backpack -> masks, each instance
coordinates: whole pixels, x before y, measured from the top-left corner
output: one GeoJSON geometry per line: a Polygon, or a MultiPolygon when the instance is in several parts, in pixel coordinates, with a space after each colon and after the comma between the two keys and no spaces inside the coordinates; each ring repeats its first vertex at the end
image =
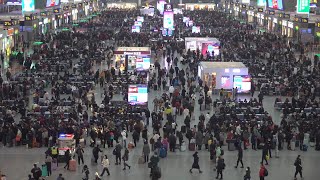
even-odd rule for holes
{"type": "Polygon", "coordinates": [[[268,176],[268,171],[265,167],[264,174],[264,176],[268,176]]]}
{"type": "Polygon", "coordinates": [[[113,155],[116,155],[117,153],[116,148],[114,148],[113,153],[113,155]]]}
{"type": "Polygon", "coordinates": [[[224,154],[224,150],[221,150],[221,154],[219,155],[223,156],[224,154]]]}

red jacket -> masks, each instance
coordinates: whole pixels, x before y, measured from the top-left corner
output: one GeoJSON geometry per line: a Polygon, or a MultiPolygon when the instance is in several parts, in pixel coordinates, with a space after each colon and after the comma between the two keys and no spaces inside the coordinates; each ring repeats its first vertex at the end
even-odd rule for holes
{"type": "Polygon", "coordinates": [[[260,168],[259,173],[259,177],[264,177],[265,167],[263,166],[261,167],[260,168]]]}

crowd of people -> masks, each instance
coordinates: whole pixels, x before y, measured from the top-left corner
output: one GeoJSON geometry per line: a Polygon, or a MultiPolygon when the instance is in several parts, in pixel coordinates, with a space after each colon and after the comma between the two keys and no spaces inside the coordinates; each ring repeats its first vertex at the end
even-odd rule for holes
{"type": "MultiPolygon", "coordinates": [[[[57,144],[58,134],[73,134],[75,141],[75,153],[66,150],[63,159],[66,169],[72,169],[74,156],[78,158],[78,165],[82,164],[83,179],[90,179],[90,170],[83,159],[84,149],[82,139],[92,148],[92,164],[101,164],[103,172],[94,174],[95,179],[100,179],[104,174],[111,175],[109,170],[110,162],[106,154],[100,155],[104,148],[112,148],[118,166],[123,164],[123,170],[132,168],[128,163],[130,150],[143,142],[143,155],[138,163],[148,163],[151,179],[156,180],[161,178],[161,170],[158,164],[161,158],[165,158],[168,152],[191,150],[195,151],[193,155],[194,161],[190,170],[198,169],[201,174],[198,151],[208,150],[208,156],[215,164],[216,178],[223,178],[223,172],[227,165],[224,160],[223,145],[228,144],[228,150],[238,150],[238,157],[235,167],[245,168],[242,160],[244,151],[252,144],[252,150],[262,149],[261,165],[258,176],[263,180],[269,173],[263,162],[267,165],[274,149],[276,158],[286,142],[288,150],[293,150],[298,147],[305,152],[309,146],[315,145],[320,151],[320,136],[316,97],[320,86],[317,80],[319,63],[317,58],[311,59],[306,55],[303,44],[290,41],[286,38],[270,33],[258,33],[253,25],[241,23],[222,12],[197,10],[184,12],[184,16],[188,16],[204,30],[199,34],[193,34],[182,20],[182,15],[176,15],[175,25],[178,33],[165,42],[159,29],[162,20],[160,16],[150,17],[145,16],[145,23],[149,25],[145,30],[138,34],[131,32],[131,27],[135,18],[141,13],[137,10],[105,10],[93,20],[78,25],[87,30],[79,32],[76,27],[68,31],[47,34],[40,37],[45,44],[40,50],[33,52],[40,58],[28,58],[24,64],[25,68],[24,72],[15,75],[7,74],[6,81],[0,78],[2,86],[0,90],[2,125],[0,131],[0,140],[4,146],[18,146],[25,145],[29,148],[47,147],[45,164],[47,169],[45,175],[49,176],[59,163],[57,144]],[[281,95],[292,95],[292,101],[285,100],[281,107],[283,112],[281,123],[276,125],[271,116],[264,110],[262,90],[257,98],[242,101],[235,98],[221,98],[215,101],[209,91],[211,87],[197,76],[199,62],[211,59],[218,61],[242,61],[249,67],[249,73],[259,82],[258,74],[262,72],[269,86],[278,88],[281,95]],[[112,56],[114,48],[121,46],[151,46],[155,69],[150,68],[148,81],[134,72],[122,72],[115,67],[112,56]],[[202,56],[199,50],[191,51],[184,48],[184,43],[176,39],[190,36],[217,37],[221,42],[220,56],[202,56]],[[149,106],[136,107],[127,104],[127,83],[148,83],[149,92],[157,94],[155,98],[149,102],[149,106]],[[307,115],[303,108],[311,108],[311,113],[307,115]],[[114,97],[123,91],[120,101],[114,97]],[[200,116],[196,118],[195,111],[201,111],[200,116]],[[97,96],[101,96],[102,102],[97,100],[97,96]]],[[[44,170],[35,164],[28,178],[38,180],[43,176],[44,170]]],[[[298,172],[302,178],[302,163],[299,155],[294,164],[296,168],[295,178],[298,172]]],[[[249,180],[257,175],[252,175],[250,167],[246,167],[244,179],[249,180]]],[[[254,83],[253,89],[265,88],[260,83],[254,83]]],[[[61,173],[57,179],[64,179],[61,173]]],[[[279,98],[276,103],[281,102],[279,98]]]]}

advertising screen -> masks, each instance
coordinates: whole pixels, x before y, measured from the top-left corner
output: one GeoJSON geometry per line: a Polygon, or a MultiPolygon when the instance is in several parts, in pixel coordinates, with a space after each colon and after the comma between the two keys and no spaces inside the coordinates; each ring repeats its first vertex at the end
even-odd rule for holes
{"type": "Polygon", "coordinates": [[[174,28],[173,24],[174,26],[174,12],[172,11],[166,11],[164,12],[163,21],[163,27],[168,29],[172,29],[174,28]]]}
{"type": "Polygon", "coordinates": [[[60,4],[60,0],[47,0],[46,3],[46,7],[50,7],[57,6],[60,4]]]}
{"type": "Polygon", "coordinates": [[[230,76],[222,76],[221,79],[221,88],[228,89],[230,89],[231,85],[230,76]]]}
{"type": "Polygon", "coordinates": [[[128,90],[128,103],[132,105],[146,105],[148,100],[148,91],[147,84],[137,84],[135,85],[129,85],[128,90]]]}
{"type": "Polygon", "coordinates": [[[191,20],[190,19],[189,17],[183,17],[183,23],[187,23],[191,20]]]}
{"type": "Polygon", "coordinates": [[[200,26],[193,26],[192,29],[192,33],[200,33],[200,26]]]}
{"type": "Polygon", "coordinates": [[[22,0],[22,11],[25,12],[31,12],[35,10],[35,1],[33,0],[22,0]]]}
{"type": "Polygon", "coordinates": [[[6,6],[7,5],[22,5],[22,1],[20,0],[7,0],[6,6]]]}
{"type": "Polygon", "coordinates": [[[142,26],[142,22],[140,21],[135,21],[134,24],[134,26],[140,26],[141,27],[142,26]]]}
{"type": "Polygon", "coordinates": [[[141,31],[140,27],[141,26],[132,26],[132,32],[140,33],[140,29],[141,31]]]}
{"type": "Polygon", "coordinates": [[[150,57],[140,57],[136,59],[136,69],[137,71],[148,70],[150,67],[150,57]]]}
{"type": "Polygon", "coordinates": [[[220,45],[217,43],[202,43],[202,54],[205,55],[207,54],[207,50],[210,54],[210,56],[212,56],[212,52],[214,52],[214,56],[215,56],[219,55],[219,51],[220,45]]]}
{"type": "Polygon", "coordinates": [[[257,6],[266,6],[266,0],[258,0],[257,2],[257,6]]]}
{"type": "Polygon", "coordinates": [[[245,75],[237,76],[239,75],[235,76],[234,75],[234,79],[233,88],[238,88],[238,92],[241,93],[248,93],[251,89],[251,79],[249,75],[245,75]]]}
{"type": "Polygon", "coordinates": [[[137,19],[137,21],[144,22],[144,17],[142,16],[138,16],[137,19]]]}
{"type": "Polygon", "coordinates": [[[280,10],[281,10],[285,9],[283,7],[283,0],[267,0],[267,4],[269,8],[280,10]]]}
{"type": "Polygon", "coordinates": [[[164,14],[164,5],[167,3],[165,1],[161,1],[161,0],[157,2],[157,8],[162,16],[163,12],[164,14]]]}

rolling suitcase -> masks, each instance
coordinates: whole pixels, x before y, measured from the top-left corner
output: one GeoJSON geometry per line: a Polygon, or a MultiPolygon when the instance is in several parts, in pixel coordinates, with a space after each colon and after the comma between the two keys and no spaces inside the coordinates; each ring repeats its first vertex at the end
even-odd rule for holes
{"type": "Polygon", "coordinates": [[[69,170],[72,171],[76,171],[77,163],[76,165],[76,160],[72,159],[69,161],[69,170]]]}
{"type": "Polygon", "coordinates": [[[180,148],[181,153],[182,152],[186,151],[186,146],[184,142],[183,142],[180,148]]]}
{"type": "Polygon", "coordinates": [[[167,156],[167,151],[163,146],[161,149],[160,147],[159,157],[164,158],[167,156]]]}
{"type": "Polygon", "coordinates": [[[189,151],[195,151],[196,148],[195,139],[191,139],[189,145],[189,151]]]}
{"type": "Polygon", "coordinates": [[[302,147],[302,151],[307,151],[308,150],[308,146],[304,144],[302,147]]]}
{"type": "Polygon", "coordinates": [[[294,151],[295,151],[296,145],[295,147],[296,142],[295,141],[291,141],[290,146],[291,150],[294,151]]]}
{"type": "Polygon", "coordinates": [[[43,164],[41,168],[42,174],[41,176],[43,177],[47,177],[48,175],[47,165],[45,164],[43,164]]]}
{"type": "Polygon", "coordinates": [[[181,133],[186,133],[186,126],[184,125],[182,126],[181,127],[181,133]]]}

